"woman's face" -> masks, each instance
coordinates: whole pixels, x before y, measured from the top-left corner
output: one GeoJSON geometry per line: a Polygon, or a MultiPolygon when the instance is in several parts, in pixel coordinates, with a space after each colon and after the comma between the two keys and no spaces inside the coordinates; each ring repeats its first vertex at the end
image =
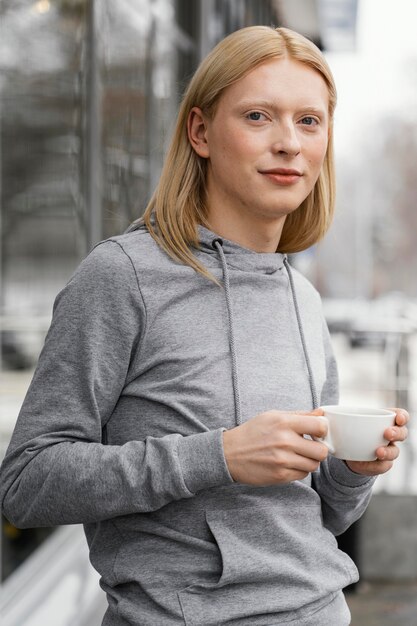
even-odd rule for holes
{"type": "Polygon", "coordinates": [[[251,71],[240,80],[225,90],[218,102],[214,117],[210,119],[202,114],[196,107],[191,115],[191,137],[194,124],[197,140],[192,143],[197,153],[208,160],[207,177],[207,202],[209,219],[217,214],[244,217],[250,220],[285,220],[286,215],[297,209],[313,188],[319,175],[327,151],[329,126],[329,99],[327,86],[320,73],[300,62],[285,58],[263,63],[251,71]]]}

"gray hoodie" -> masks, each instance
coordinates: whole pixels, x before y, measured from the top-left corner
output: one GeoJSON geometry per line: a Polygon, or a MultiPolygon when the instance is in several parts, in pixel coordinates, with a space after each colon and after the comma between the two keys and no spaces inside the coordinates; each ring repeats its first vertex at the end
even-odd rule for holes
{"type": "Polygon", "coordinates": [[[342,626],[349,623],[349,612],[340,589],[357,580],[357,569],[349,557],[338,549],[335,537],[363,514],[370,496],[373,479],[353,474],[342,461],[329,457],[315,473],[300,481],[264,488],[234,483],[227,469],[222,446],[222,432],[266,410],[310,410],[318,403],[337,403],[337,373],[318,294],[298,272],[290,270],[284,255],[255,253],[200,227],[201,246],[195,254],[227,288],[220,288],[190,268],[173,261],[157,245],[144,227],[101,243],[88,256],[56,299],[52,324],[1,470],[0,493],[5,515],[18,527],[83,523],[93,565],[101,575],[101,583],[110,604],[103,623],[107,626],[211,625],[270,626],[278,624],[342,626]]]}

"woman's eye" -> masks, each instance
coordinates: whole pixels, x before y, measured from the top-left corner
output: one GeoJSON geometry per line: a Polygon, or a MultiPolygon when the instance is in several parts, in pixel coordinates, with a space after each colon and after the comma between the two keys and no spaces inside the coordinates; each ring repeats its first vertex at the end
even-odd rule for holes
{"type": "Polygon", "coordinates": [[[307,116],[303,118],[301,120],[304,125],[310,126],[314,126],[318,124],[318,121],[314,118],[310,116],[307,116]]]}
{"type": "Polygon", "coordinates": [[[266,119],[266,117],[263,113],[256,111],[252,112],[251,112],[247,115],[248,119],[249,119],[253,121],[261,121],[262,119],[266,119]]]}

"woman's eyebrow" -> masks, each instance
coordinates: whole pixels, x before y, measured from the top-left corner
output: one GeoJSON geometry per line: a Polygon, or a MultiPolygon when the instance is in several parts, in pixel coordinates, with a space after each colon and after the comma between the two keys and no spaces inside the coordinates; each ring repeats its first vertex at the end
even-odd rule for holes
{"type": "MultiPolygon", "coordinates": [[[[236,102],[236,108],[247,109],[261,107],[276,110],[281,109],[279,101],[274,101],[263,99],[248,99],[246,100],[241,100],[236,102]]],[[[297,106],[297,110],[303,111],[307,111],[321,115],[326,115],[326,110],[322,107],[313,104],[305,103],[297,106]]]]}
{"type": "Polygon", "coordinates": [[[240,108],[254,108],[258,107],[273,108],[278,108],[277,104],[272,101],[263,99],[246,99],[236,101],[236,105],[240,108]]]}

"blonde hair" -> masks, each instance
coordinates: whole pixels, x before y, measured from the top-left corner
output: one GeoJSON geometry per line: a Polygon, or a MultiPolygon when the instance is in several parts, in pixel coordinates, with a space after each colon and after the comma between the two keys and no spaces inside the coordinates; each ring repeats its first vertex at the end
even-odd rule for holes
{"type": "Polygon", "coordinates": [[[253,26],[236,31],[220,42],[201,63],[187,88],[180,107],[174,132],[158,185],[146,209],[142,218],[153,238],[175,260],[190,266],[211,280],[214,278],[191,251],[198,246],[197,224],[208,226],[205,203],[205,191],[207,160],[198,156],[189,142],[187,131],[187,120],[192,107],[198,107],[211,118],[223,91],[261,63],[274,59],[287,57],[301,62],[319,72],[327,85],[329,96],[329,140],[325,158],[320,175],[313,189],[297,210],[287,215],[277,252],[292,253],[306,249],[320,240],[329,228],[334,210],[335,180],[333,158],[333,114],[336,103],[336,90],[331,72],[320,50],[309,40],[297,33],[285,28],[274,29],[266,26],[253,26]]]}

